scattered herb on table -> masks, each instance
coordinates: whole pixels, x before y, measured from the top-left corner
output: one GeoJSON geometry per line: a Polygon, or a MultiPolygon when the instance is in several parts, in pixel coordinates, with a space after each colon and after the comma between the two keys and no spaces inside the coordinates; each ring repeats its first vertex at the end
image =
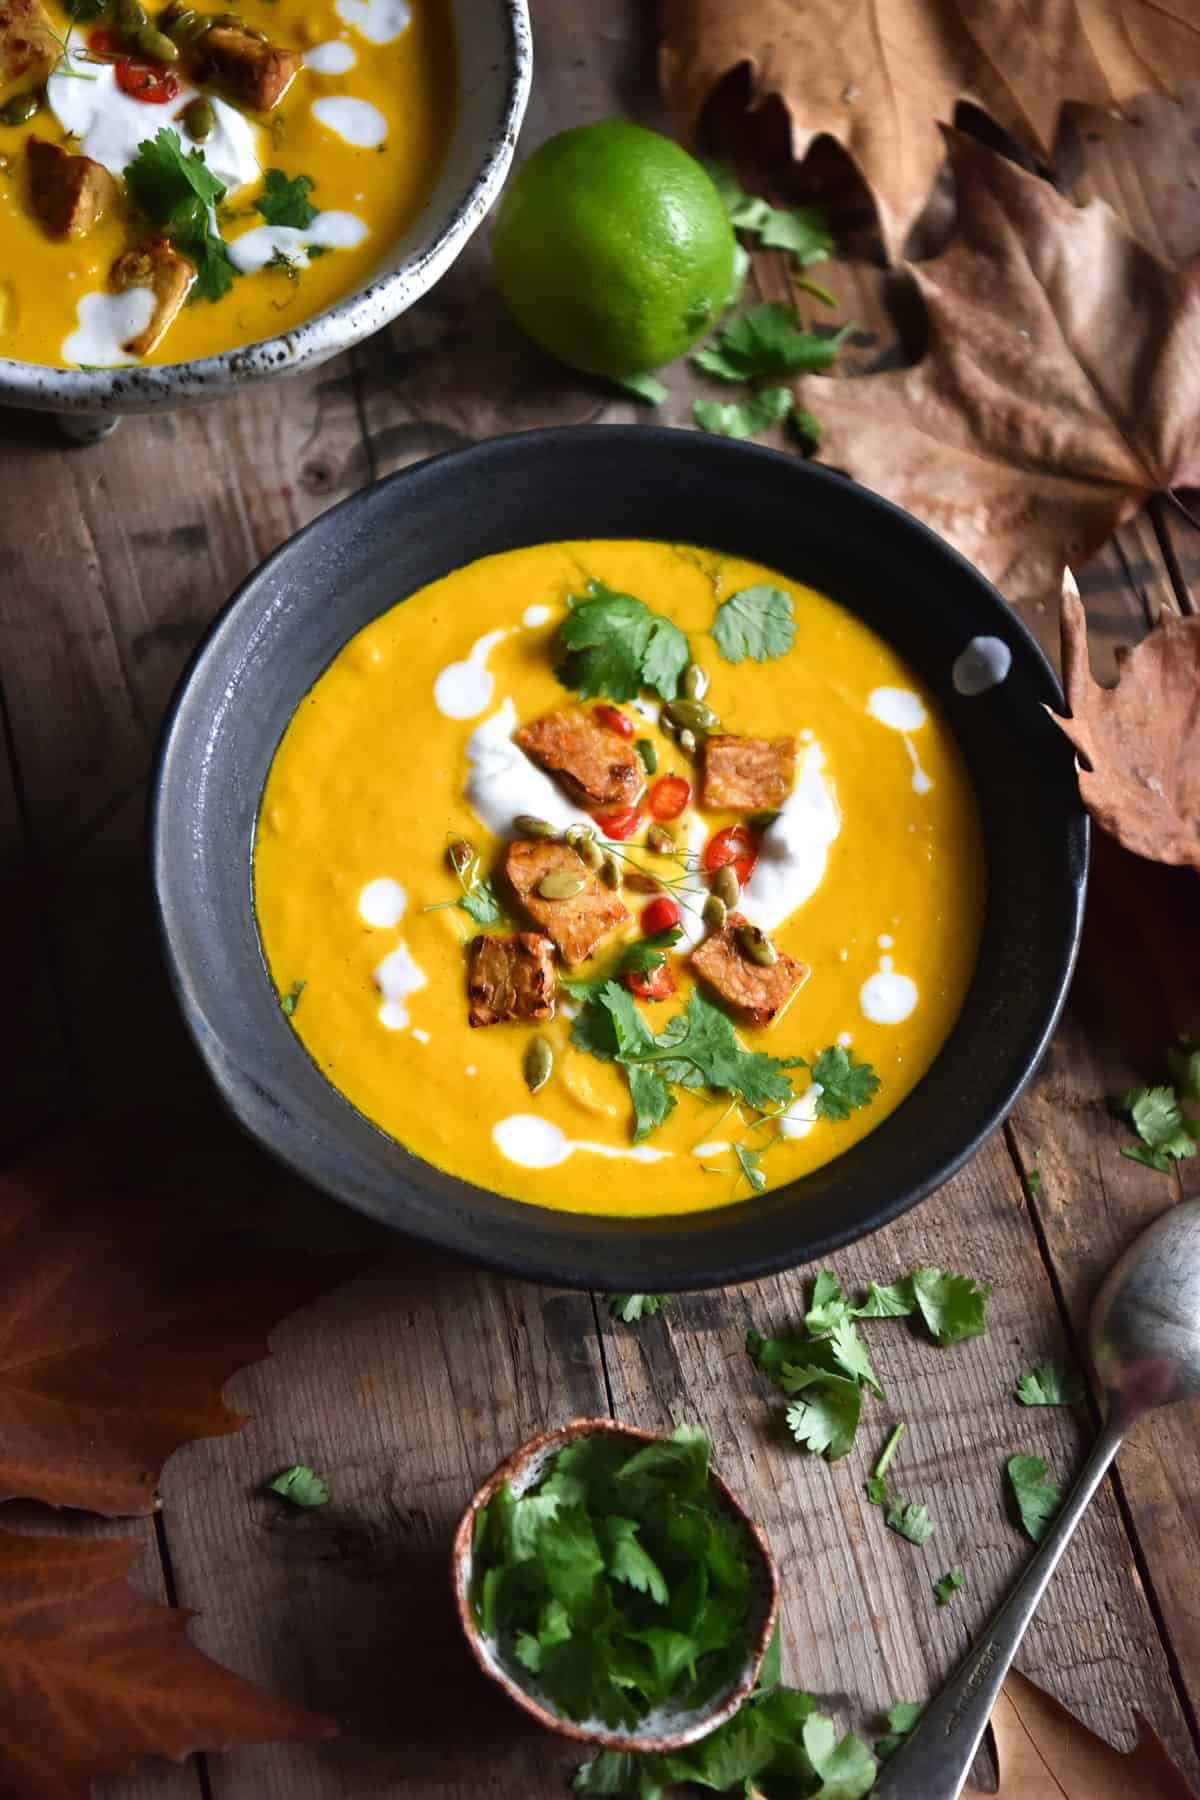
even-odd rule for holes
{"type": "Polygon", "coordinates": [[[1031,1371],[1020,1376],[1015,1387],[1016,1398],[1026,1406],[1072,1405],[1082,1399],[1085,1385],[1077,1371],[1066,1369],[1050,1359],[1039,1364],[1031,1371]]]}
{"type": "Polygon", "coordinates": [[[280,1008],[286,1016],[291,1017],[295,1012],[302,993],[307,984],[305,980],[296,980],[288,991],[280,997],[280,1008]]]}
{"type": "Polygon", "coordinates": [[[634,1323],[658,1313],[669,1303],[669,1296],[664,1294],[626,1293],[606,1295],[607,1303],[611,1314],[625,1323],[634,1323]]]}
{"type": "Polygon", "coordinates": [[[955,1593],[965,1588],[965,1577],[962,1571],[957,1569],[948,1571],[932,1584],[933,1591],[938,1608],[944,1607],[950,1603],[955,1593]]]}
{"type": "Polygon", "coordinates": [[[636,597],[616,592],[595,580],[588,581],[584,598],[570,597],[568,611],[558,631],[564,653],[555,673],[564,686],[578,691],[581,700],[600,696],[624,702],[635,698],[644,687],[658,693],[665,700],[676,699],[689,656],[687,637],[673,621],[654,612],[636,597]]]}
{"type": "Polygon", "coordinates": [[[184,155],[179,134],[164,127],[152,138],[140,143],[137,155],[123,173],[131,204],[158,230],[165,234],[174,248],[195,266],[197,275],[188,300],[218,301],[231,289],[236,271],[221,237],[212,230],[210,210],[225,197],[226,189],[212,174],[199,147],[184,155]]]}
{"type": "Polygon", "coordinates": [[[1005,1467],[1011,1495],[1020,1526],[1034,1543],[1040,1542],[1060,1509],[1063,1495],[1060,1486],[1049,1477],[1047,1465],[1040,1456],[1018,1454],[1009,1458],[1005,1467]]]}
{"type": "Polygon", "coordinates": [[[984,1333],[986,1327],[986,1301],[990,1289],[987,1284],[979,1285],[971,1278],[926,1266],[916,1271],[912,1277],[915,1303],[931,1335],[939,1345],[947,1346],[984,1333]]]}
{"type": "Polygon", "coordinates": [[[793,409],[788,421],[793,432],[809,451],[817,449],[823,439],[824,428],[817,416],[808,409],[797,405],[793,409]]]}
{"type": "Polygon", "coordinates": [[[907,1502],[897,1497],[889,1501],[885,1515],[886,1526],[920,1548],[934,1532],[934,1525],[930,1519],[927,1506],[921,1503],[907,1502]]]}
{"type": "Polygon", "coordinates": [[[787,250],[803,268],[827,259],[833,249],[834,241],[827,214],[818,206],[806,205],[780,210],[761,198],[746,193],[729,164],[719,161],[706,161],[704,165],[721,196],[732,224],[756,238],[762,247],[787,250]]]}
{"type": "Polygon", "coordinates": [[[535,1677],[548,1702],[566,1719],[600,1718],[612,1727],[633,1728],[659,1705],[694,1706],[722,1688],[745,1662],[752,1580],[749,1544],[742,1527],[716,1502],[709,1483],[709,1440],[699,1428],[683,1426],[666,1439],[632,1450],[628,1441],[605,1433],[578,1438],[556,1454],[534,1487],[518,1498],[505,1482],[475,1521],[472,1604],[481,1630],[510,1665],[515,1662],[535,1677]]]}
{"type": "Polygon", "coordinates": [[[649,373],[613,378],[615,385],[631,397],[645,404],[656,407],[662,404],[667,397],[668,389],[653,375],[649,373]]]}
{"type": "Polygon", "coordinates": [[[887,1503],[888,1495],[884,1477],[897,1447],[907,1428],[905,1422],[898,1422],[893,1428],[889,1436],[865,1486],[866,1495],[872,1505],[883,1505],[887,1503]]]}
{"type": "Polygon", "coordinates": [[[903,1745],[921,1718],[924,1708],[922,1703],[907,1701],[896,1701],[884,1717],[888,1729],[888,1733],[874,1744],[875,1754],[881,1763],[890,1760],[903,1745]]]}
{"type": "Polygon", "coordinates": [[[270,168],[265,171],[262,188],[254,203],[256,210],[270,226],[305,230],[317,216],[317,210],[307,198],[313,187],[312,179],[305,174],[289,177],[280,169],[270,168]]]}
{"type": "Polygon", "coordinates": [[[1119,1110],[1128,1117],[1138,1135],[1139,1143],[1122,1147],[1122,1155],[1160,1172],[1168,1173],[1172,1160],[1189,1158],[1197,1154],[1196,1136],[1200,1133],[1200,1123],[1189,1119],[1184,1115],[1175,1089],[1167,1086],[1137,1087],[1124,1095],[1119,1110]]]}
{"type": "Polygon", "coordinates": [[[718,606],[711,633],[724,660],[736,666],[748,657],[760,663],[783,655],[791,648],[795,635],[794,607],[790,594],[768,584],[758,584],[730,596],[718,606]]]}
{"type": "Polygon", "coordinates": [[[847,337],[857,328],[851,322],[835,333],[825,334],[803,329],[794,306],[767,301],[753,307],[721,327],[711,343],[692,353],[690,360],[697,367],[716,378],[732,382],[743,382],[766,376],[782,376],[798,372],[824,371],[831,367],[847,337]]]}
{"type": "Polygon", "coordinates": [[[726,403],[700,400],[693,402],[693,415],[697,424],[706,432],[741,440],[752,438],[785,418],[794,408],[794,396],[789,388],[779,385],[762,388],[742,401],[726,403]]]}
{"type": "Polygon", "coordinates": [[[306,1465],[294,1465],[278,1473],[267,1485],[268,1490],[277,1494],[297,1507],[307,1509],[323,1506],[329,1500],[329,1490],[325,1481],[306,1465]]]}
{"type": "Polygon", "coordinates": [[[1042,1176],[1039,1168],[1035,1166],[1025,1173],[1025,1181],[1029,1194],[1036,1199],[1040,1194],[1042,1186],[1042,1176]]]}

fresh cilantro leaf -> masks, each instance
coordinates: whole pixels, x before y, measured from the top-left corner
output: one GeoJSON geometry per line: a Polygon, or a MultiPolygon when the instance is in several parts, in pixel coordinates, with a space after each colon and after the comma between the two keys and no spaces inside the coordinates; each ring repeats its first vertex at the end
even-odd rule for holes
{"type": "Polygon", "coordinates": [[[303,230],[307,228],[317,216],[317,209],[306,199],[314,185],[311,178],[303,174],[291,178],[279,169],[270,168],[265,171],[263,186],[254,203],[256,208],[268,225],[303,230]]]}
{"type": "Polygon", "coordinates": [[[209,210],[225,197],[225,187],[209,170],[202,149],[196,148],[184,155],[178,133],[165,127],[138,145],[138,154],[123,172],[131,204],[157,229],[165,233],[174,248],[195,265],[197,273],[188,301],[220,299],[231,288],[235,272],[222,239],[212,229],[209,210]]]}
{"type": "Polygon", "coordinates": [[[654,775],[658,768],[658,753],[653,741],[647,738],[638,738],[635,744],[636,751],[646,775],[654,775]]]}
{"type": "MultiPolygon", "coordinates": [[[[625,1583],[636,1591],[647,1595],[657,1605],[666,1606],[670,1592],[660,1569],[638,1540],[638,1525],[636,1521],[616,1515],[610,1515],[601,1522],[600,1536],[604,1551],[606,1572],[614,1579],[625,1583]]],[[[667,1693],[673,1685],[673,1681],[667,1685],[667,1693]]]]}
{"type": "MultiPolygon", "coordinates": [[[[907,1428],[905,1422],[898,1422],[892,1429],[876,1462],[872,1471],[872,1481],[882,1484],[882,1480],[892,1460],[899,1443],[907,1428]]],[[[873,1504],[881,1504],[879,1499],[870,1496],[873,1504]]]]}
{"type": "Polygon", "coordinates": [[[780,1628],[777,1621],[760,1668],[757,1686],[758,1690],[768,1690],[779,1685],[781,1680],[781,1645],[780,1628]]]}
{"type": "Polygon", "coordinates": [[[769,301],[753,307],[721,328],[712,343],[692,353],[691,362],[707,373],[725,381],[742,382],[765,376],[781,376],[799,372],[820,372],[831,367],[853,324],[830,336],[802,329],[795,307],[769,301]]]}
{"type": "Polygon", "coordinates": [[[1054,1361],[1045,1361],[1018,1379],[1015,1390],[1017,1399],[1024,1405],[1071,1405],[1083,1398],[1084,1384],[1077,1371],[1064,1369],[1054,1361]]]}
{"type": "Polygon", "coordinates": [[[575,1791],[585,1796],[608,1797],[621,1797],[625,1800],[660,1800],[663,1792],[661,1784],[654,1776],[651,1765],[658,1759],[638,1756],[628,1752],[604,1751],[597,1757],[578,1766],[572,1783],[575,1791]]]}
{"type": "Polygon", "coordinates": [[[711,1447],[705,1433],[698,1427],[684,1425],[676,1428],[668,1438],[655,1440],[631,1456],[620,1469],[616,1478],[621,1487],[645,1490],[647,1483],[655,1494],[669,1492],[677,1497],[698,1495],[705,1491],[708,1478],[708,1465],[711,1447]]]}
{"type": "Polygon", "coordinates": [[[806,1360],[814,1346],[806,1340],[780,1337],[766,1338],[752,1328],[746,1332],[745,1347],[756,1368],[778,1382],[785,1363],[800,1364],[806,1360]]]}
{"type": "Polygon", "coordinates": [[[916,1304],[934,1340],[940,1345],[950,1345],[971,1337],[983,1334],[986,1329],[986,1301],[990,1288],[987,1284],[980,1286],[971,1278],[927,1267],[916,1270],[912,1278],[916,1304]]]}
{"type": "Polygon", "coordinates": [[[851,1733],[838,1740],[833,1723],[825,1715],[814,1714],[804,1725],[802,1735],[803,1746],[821,1784],[810,1792],[814,1800],[857,1800],[868,1794],[875,1781],[876,1765],[868,1747],[851,1733]]]}
{"type": "Polygon", "coordinates": [[[864,1485],[865,1493],[869,1503],[874,1506],[883,1506],[889,1504],[889,1493],[885,1483],[881,1478],[873,1475],[867,1479],[864,1485]]]}
{"type": "Polygon", "coordinates": [[[1184,1159],[1197,1155],[1197,1146],[1173,1087],[1139,1087],[1126,1094],[1121,1103],[1121,1110],[1127,1113],[1142,1143],[1122,1148],[1122,1154],[1160,1172],[1169,1172],[1171,1159],[1184,1159]]]}
{"type": "Polygon", "coordinates": [[[698,425],[707,432],[741,440],[754,437],[782,419],[791,411],[794,400],[791,390],[782,386],[771,386],[759,390],[743,401],[726,403],[698,400],[693,403],[693,415],[698,425]]]}
{"type": "Polygon", "coordinates": [[[887,1762],[904,1743],[921,1718],[924,1708],[920,1702],[896,1701],[885,1716],[885,1722],[889,1728],[887,1735],[877,1741],[874,1746],[875,1753],[880,1762],[887,1762]]]}
{"type": "Polygon", "coordinates": [[[285,1016],[293,1017],[303,991],[307,984],[304,980],[298,980],[292,984],[291,988],[280,997],[280,1007],[285,1016]]]}
{"type": "Polygon", "coordinates": [[[613,1316],[627,1323],[633,1323],[657,1313],[668,1304],[669,1296],[661,1294],[628,1293],[607,1295],[607,1303],[613,1316]]]}
{"type": "Polygon", "coordinates": [[[915,1310],[916,1301],[912,1277],[907,1277],[894,1284],[879,1285],[873,1282],[868,1284],[867,1297],[863,1304],[853,1309],[854,1316],[860,1318],[875,1318],[908,1316],[915,1310]]]}
{"type": "Polygon", "coordinates": [[[817,206],[802,206],[789,210],[773,208],[766,200],[745,193],[728,163],[707,160],[704,165],[720,196],[733,226],[755,235],[763,247],[787,249],[803,267],[826,259],[833,248],[833,240],[826,214],[817,206]]]}
{"type": "Polygon", "coordinates": [[[659,615],[633,596],[614,592],[596,580],[590,580],[583,600],[574,598],[558,632],[565,654],[555,673],[564,686],[577,690],[582,699],[603,696],[620,701],[634,699],[644,686],[658,692],[664,700],[674,699],[690,656],[686,636],[671,620],[659,615]]]}
{"type": "Polygon", "coordinates": [[[761,1152],[736,1142],[733,1146],[736,1160],[743,1175],[755,1193],[762,1192],[766,1186],[766,1177],[760,1168],[761,1152]]]}
{"type": "Polygon", "coordinates": [[[830,1045],[817,1056],[811,1065],[812,1080],[822,1088],[815,1107],[818,1118],[836,1121],[846,1120],[852,1111],[871,1103],[880,1086],[880,1081],[869,1063],[856,1061],[852,1051],[840,1045],[830,1045]]]}
{"type": "Polygon", "coordinates": [[[530,1634],[522,1632],[517,1634],[514,1645],[514,1652],[518,1660],[532,1673],[537,1674],[541,1672],[543,1648],[538,1639],[530,1634]]]}
{"type": "Polygon", "coordinates": [[[1034,1543],[1040,1542],[1061,1507],[1063,1490],[1048,1475],[1047,1465],[1041,1457],[1017,1454],[1008,1459],[1006,1469],[1011,1495],[1021,1527],[1034,1543]]]}
{"type": "Polygon", "coordinates": [[[820,446],[825,431],[822,422],[808,409],[795,406],[789,416],[789,427],[807,448],[814,449],[820,446]]]}
{"type": "Polygon", "coordinates": [[[686,1012],[675,1016],[657,1037],[651,1033],[628,990],[609,980],[572,1025],[571,1042],[604,1060],[615,1060],[625,1068],[635,1112],[634,1143],[641,1141],[666,1118],[676,1103],[669,1084],[729,1092],[762,1112],[791,1099],[791,1088],[782,1060],[741,1048],[729,1018],[695,988],[690,993],[686,1012]],[[598,1021],[607,1014],[608,1025],[598,1021]]]}
{"type": "Polygon", "coordinates": [[[298,262],[289,257],[282,247],[276,246],[264,267],[284,274],[285,278],[294,283],[298,282],[300,278],[300,267],[298,262]]]}
{"type": "Polygon", "coordinates": [[[841,1370],[855,1377],[864,1385],[869,1387],[879,1399],[883,1397],[883,1391],[870,1365],[866,1348],[853,1321],[847,1317],[834,1324],[830,1340],[834,1357],[841,1370]]]}
{"type": "Polygon", "coordinates": [[[889,1503],[885,1516],[885,1522],[888,1527],[918,1547],[923,1545],[933,1533],[934,1527],[929,1517],[928,1508],[923,1504],[907,1502],[897,1498],[889,1503]]]}
{"type": "Polygon", "coordinates": [[[1041,1192],[1042,1178],[1040,1170],[1035,1167],[1026,1172],[1025,1179],[1028,1191],[1032,1197],[1037,1198],[1041,1192]]]}
{"type": "Polygon", "coordinates": [[[682,928],[676,925],[625,945],[593,975],[575,979],[560,974],[558,988],[583,1005],[595,999],[609,983],[619,982],[622,976],[630,973],[647,974],[665,962],[665,950],[675,945],[682,935],[682,928]]]}
{"type": "Polygon", "coordinates": [[[941,1578],[932,1584],[935,1600],[939,1608],[948,1605],[956,1593],[965,1587],[965,1578],[961,1570],[946,1571],[941,1578]]]}
{"type": "Polygon", "coordinates": [[[836,1276],[831,1271],[822,1271],[816,1276],[808,1310],[805,1317],[805,1327],[811,1336],[825,1335],[849,1316],[850,1309],[836,1276]]]}
{"type": "Polygon", "coordinates": [[[494,885],[490,878],[483,877],[475,881],[456,903],[474,922],[482,926],[498,925],[505,919],[505,913],[494,885]]]}
{"type": "Polygon", "coordinates": [[[668,390],[652,373],[613,378],[616,386],[633,398],[651,406],[658,407],[667,398],[668,390]]]}
{"type": "Polygon", "coordinates": [[[788,1363],[781,1369],[780,1384],[786,1392],[797,1396],[786,1409],[786,1423],[797,1443],[833,1461],[847,1454],[854,1443],[861,1406],[861,1388],[857,1379],[832,1373],[810,1365],[795,1365],[788,1363]]]}
{"type": "Polygon", "coordinates": [[[1192,1038],[1184,1037],[1175,1045],[1167,1049],[1166,1056],[1167,1066],[1178,1091],[1182,1098],[1195,1102],[1200,1100],[1200,1048],[1192,1038]]]}
{"type": "Polygon", "coordinates": [[[267,1485],[269,1490],[279,1495],[298,1507],[307,1509],[319,1507],[327,1503],[329,1496],[328,1485],[312,1469],[304,1465],[294,1465],[278,1473],[267,1485]]]}
{"type": "Polygon", "coordinates": [[[760,663],[782,656],[791,648],[795,635],[793,600],[789,594],[768,584],[758,584],[732,595],[718,606],[711,632],[722,658],[732,664],[737,664],[749,657],[760,663]]]}

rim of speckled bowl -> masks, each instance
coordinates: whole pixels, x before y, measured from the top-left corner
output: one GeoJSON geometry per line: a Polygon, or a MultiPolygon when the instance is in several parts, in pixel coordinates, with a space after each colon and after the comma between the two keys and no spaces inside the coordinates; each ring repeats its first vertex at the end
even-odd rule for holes
{"type": "MultiPolygon", "coordinates": [[[[531,86],[533,51],[527,0],[496,0],[502,51],[496,66],[496,114],[486,133],[483,155],[473,175],[448,208],[441,210],[399,266],[371,277],[367,284],[281,335],[235,349],[173,364],[124,366],[105,370],[73,370],[0,357],[0,405],[71,414],[118,415],[219,398],[244,383],[292,373],[319,364],[382,328],[430,290],[457,258],[494,203],[508,174],[531,86]]],[[[452,140],[446,160],[455,154],[452,140]]]]}
{"type": "Polygon", "coordinates": [[[474,1565],[473,1540],[476,1517],[506,1480],[518,1496],[539,1477],[549,1460],[565,1446],[585,1436],[613,1434],[642,1444],[665,1441],[665,1436],[608,1417],[576,1419],[530,1438],[511,1453],[475,1492],[458,1521],[451,1550],[451,1579],[460,1625],[478,1668],[505,1691],[511,1700],[545,1729],[592,1747],[637,1754],[654,1754],[680,1750],[702,1739],[732,1718],[754,1689],[777,1623],[780,1573],[764,1532],[710,1462],[708,1477],[710,1491],[743,1532],[760,1576],[753,1586],[762,1617],[752,1619],[745,1663],[735,1683],[700,1708],[681,1709],[678,1716],[692,1721],[670,1732],[623,1732],[566,1719],[511,1673],[475,1621],[469,1599],[474,1565]]]}

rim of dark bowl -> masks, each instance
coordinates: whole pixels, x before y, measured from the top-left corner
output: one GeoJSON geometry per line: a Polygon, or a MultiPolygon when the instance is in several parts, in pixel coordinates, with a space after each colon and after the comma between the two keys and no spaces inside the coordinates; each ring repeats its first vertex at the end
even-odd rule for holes
{"type": "MultiPolygon", "coordinates": [[[[618,1291],[673,1291],[730,1285],[815,1260],[888,1224],[948,1181],[1003,1121],[1038,1066],[1060,1015],[1078,953],[1088,866],[1089,824],[1078,793],[1073,752],[1047,713],[1066,709],[1056,672],[1022,620],[975,568],[920,521],[836,472],[763,447],[672,428],[616,425],[549,428],[507,435],[432,456],[355,493],[286,541],[252,573],[220,611],[188,662],[165,716],[149,794],[148,847],[154,910],[167,971],[190,1034],[228,1111],[264,1148],[301,1177],[402,1233],[517,1276],[563,1286],[618,1291]],[[225,972],[188,937],[198,903],[194,875],[204,865],[192,800],[211,809],[212,768],[198,737],[221,731],[213,712],[232,705],[230,669],[261,658],[270,616],[287,590],[309,593],[312,569],[334,585],[377,532],[411,532],[426,508],[470,536],[487,497],[524,494],[526,505],[573,506],[612,519],[609,528],[500,530],[495,540],[444,553],[440,573],[501,550],[566,538],[654,537],[629,525],[657,502],[687,506],[694,483],[706,477],[731,509],[692,534],[660,529],[658,538],[748,555],[829,593],[893,643],[934,689],[965,754],[983,816],[988,885],[981,952],[962,1010],[932,1065],[910,1095],[866,1137],[807,1176],[753,1198],[700,1212],[626,1217],[549,1208],[508,1198],[445,1173],[407,1150],[361,1114],[318,1071],[280,1012],[258,940],[250,882],[253,824],[243,844],[244,891],[239,900],[253,929],[261,982],[276,1016],[249,1060],[226,1043],[210,1014],[225,972]],[[930,564],[932,622],[919,610],[904,615],[906,631],[933,631],[948,586],[970,611],[960,641],[992,631],[1007,642],[1029,702],[1019,733],[989,724],[990,739],[1028,767],[993,820],[1011,838],[1007,859],[995,847],[968,734],[992,713],[975,698],[958,703],[875,617],[860,593],[849,602],[845,582],[818,580],[811,566],[847,509],[857,529],[855,548],[836,551],[862,559],[871,528],[886,541],[888,580],[917,579],[930,564]],[[813,522],[794,558],[810,564],[808,577],[765,548],[740,550],[729,538],[778,516],[773,504],[804,500],[813,522]],[[296,1087],[316,1081],[309,1098],[321,1114],[303,1111],[296,1087]],[[1003,933],[994,970],[993,929],[1003,933]],[[991,880],[1003,860],[1006,887],[991,880]]],[[[437,574],[393,591],[392,605],[437,574]]],[[[347,625],[341,644],[361,629],[367,617],[347,625]]],[[[311,680],[288,698],[289,718],[311,680]]]]}

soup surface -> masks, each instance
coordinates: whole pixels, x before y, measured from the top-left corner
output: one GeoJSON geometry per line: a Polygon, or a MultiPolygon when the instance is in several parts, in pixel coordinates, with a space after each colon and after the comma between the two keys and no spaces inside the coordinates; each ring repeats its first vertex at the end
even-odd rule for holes
{"type": "Polygon", "coordinates": [[[93,367],[178,362],[234,348],[285,332],[359,286],[413,221],[431,190],[452,130],[456,76],[452,29],[445,0],[239,0],[238,20],[179,1],[137,28],[138,0],[79,0],[75,21],[53,0],[0,0],[0,356],[52,365],[93,367]],[[177,50],[172,64],[141,53],[141,41],[177,50]]]}
{"type": "Polygon", "coordinates": [[[960,1009],[975,961],[982,911],[982,856],[974,797],[958,748],[928,693],[883,641],[833,601],[765,568],[709,551],[651,542],[594,541],[545,545],[482,559],[419,592],[356,635],[312,688],[286,729],[265,786],[255,845],[256,906],[267,962],[292,1025],[326,1077],[383,1130],[440,1168],[520,1199],[579,1211],[649,1215],[719,1206],[791,1180],[838,1155],[893,1111],[929,1067],[960,1009]]]}

